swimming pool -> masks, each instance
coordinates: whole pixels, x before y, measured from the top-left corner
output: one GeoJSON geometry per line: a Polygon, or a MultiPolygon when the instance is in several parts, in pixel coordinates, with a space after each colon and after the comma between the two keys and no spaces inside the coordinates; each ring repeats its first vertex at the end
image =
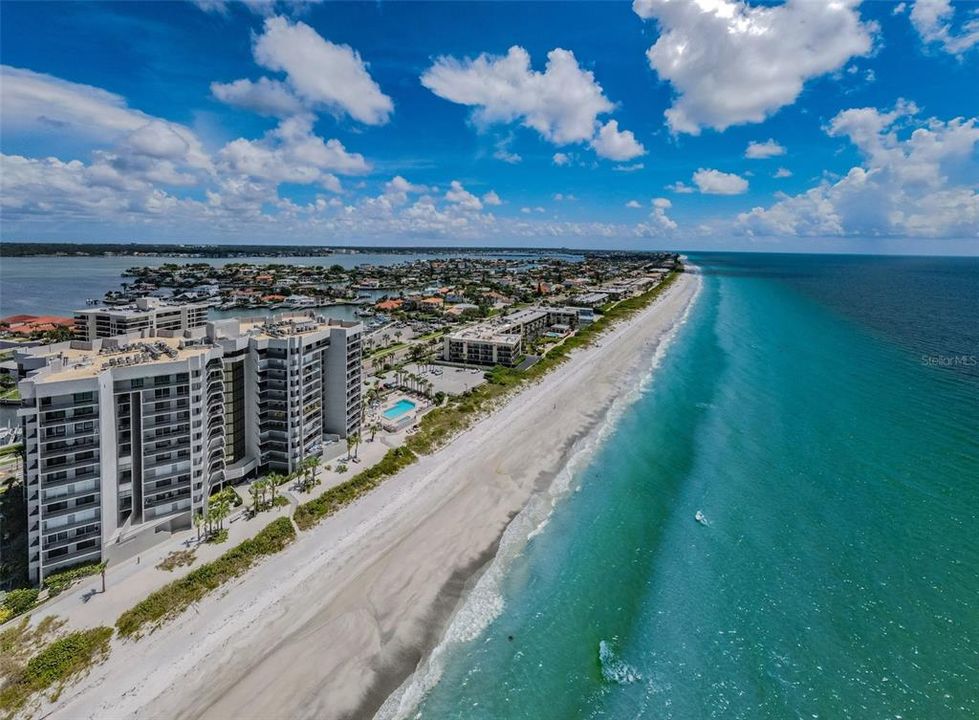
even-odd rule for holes
{"type": "Polygon", "coordinates": [[[408,412],[415,409],[416,407],[415,403],[406,399],[400,399],[397,403],[383,411],[384,418],[391,420],[396,419],[408,412]]]}

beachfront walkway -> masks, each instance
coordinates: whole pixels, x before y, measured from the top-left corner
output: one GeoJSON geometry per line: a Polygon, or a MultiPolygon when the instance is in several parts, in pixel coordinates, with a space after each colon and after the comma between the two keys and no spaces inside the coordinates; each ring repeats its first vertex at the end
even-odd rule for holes
{"type": "Polygon", "coordinates": [[[263,512],[249,519],[245,512],[250,502],[248,484],[235,488],[247,503],[234,509],[225,523],[229,538],[221,544],[198,543],[196,529],[174,532],[168,539],[132,558],[108,567],[106,574],[106,592],[101,592],[101,577],[97,575],[84,578],[67,591],[31,611],[31,623],[35,624],[46,616],[55,615],[67,621],[67,628],[78,629],[104,625],[112,626],[121,613],[127,610],[154,591],[205,563],[213,560],[242,541],[256,534],[276,518],[292,515],[296,506],[343,482],[362,470],[375,464],[392,448],[404,444],[404,432],[393,435],[380,432],[372,443],[368,432],[357,451],[360,463],[346,462],[346,455],[331,461],[323,461],[316,476],[322,482],[308,493],[295,490],[295,482],[280,486],[279,492],[290,501],[290,505],[263,512]],[[172,552],[195,550],[195,559],[191,565],[177,568],[171,572],[155,567],[172,552]],[[345,473],[338,473],[335,468],[345,462],[348,468],[345,473]]]}

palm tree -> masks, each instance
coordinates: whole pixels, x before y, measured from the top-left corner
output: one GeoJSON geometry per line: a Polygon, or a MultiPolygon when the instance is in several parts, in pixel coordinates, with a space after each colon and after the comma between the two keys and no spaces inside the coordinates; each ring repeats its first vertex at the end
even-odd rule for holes
{"type": "Polygon", "coordinates": [[[214,505],[214,516],[218,526],[218,531],[223,530],[223,523],[225,519],[230,513],[230,502],[225,497],[221,497],[214,505]]]}
{"type": "Polygon", "coordinates": [[[358,458],[359,445],[361,441],[361,434],[359,430],[350,434],[348,438],[348,446],[352,446],[354,450],[353,457],[358,458]]]}
{"type": "Polygon", "coordinates": [[[318,468],[321,463],[322,459],[320,455],[314,455],[308,459],[308,461],[310,472],[310,477],[309,490],[320,482],[317,477],[318,468]]]}
{"type": "Polygon", "coordinates": [[[276,499],[278,495],[278,486],[283,480],[283,476],[279,473],[272,472],[266,478],[270,495],[269,500],[269,506],[274,507],[276,499]]]}
{"type": "Polygon", "coordinates": [[[253,513],[256,514],[261,510],[261,500],[264,496],[264,480],[256,480],[251,485],[249,489],[252,499],[252,503],[253,513]]]}

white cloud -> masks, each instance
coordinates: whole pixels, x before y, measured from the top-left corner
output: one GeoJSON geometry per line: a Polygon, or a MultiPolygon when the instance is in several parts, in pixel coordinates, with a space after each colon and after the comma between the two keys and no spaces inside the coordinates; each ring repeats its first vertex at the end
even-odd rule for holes
{"type": "Polygon", "coordinates": [[[629,201],[624,205],[628,208],[634,209],[638,209],[642,207],[641,203],[634,199],[629,201]]]}
{"type": "Polygon", "coordinates": [[[600,157],[618,161],[626,161],[645,154],[646,150],[635,138],[634,134],[630,131],[619,131],[617,120],[610,120],[601,127],[598,133],[590,144],[600,157]]]}
{"type": "Polygon", "coordinates": [[[583,70],[572,52],[559,48],[550,51],[544,72],[532,70],[529,52],[522,47],[512,46],[504,57],[484,53],[473,59],[458,60],[452,57],[440,57],[421,77],[421,84],[443,99],[473,108],[473,121],[480,126],[517,122],[536,131],[547,141],[559,145],[588,142],[602,157],[628,159],[644,152],[630,131],[619,131],[613,120],[602,126],[598,117],[615,110],[591,71],[583,70]]]}
{"type": "Polygon", "coordinates": [[[557,202],[573,202],[577,200],[576,196],[574,194],[560,193],[555,193],[552,197],[553,200],[557,202]]]}
{"type": "Polygon", "coordinates": [[[227,144],[218,154],[221,171],[232,174],[247,176],[255,180],[277,183],[288,182],[306,184],[326,181],[328,189],[335,189],[336,183],[327,176],[334,173],[351,175],[368,172],[370,167],[361,154],[348,152],[337,139],[325,141],[312,133],[312,119],[308,116],[299,116],[281,121],[279,125],[259,140],[248,140],[240,138],[227,144]]]}
{"type": "Polygon", "coordinates": [[[689,194],[695,192],[694,188],[685,184],[683,181],[676,181],[676,182],[666,186],[666,189],[676,193],[683,194],[689,194]]]}
{"type": "Polygon", "coordinates": [[[767,159],[772,157],[781,156],[786,153],[785,147],[781,145],[773,139],[770,139],[761,143],[753,141],[749,142],[745,152],[744,157],[748,159],[767,159]]]}
{"type": "Polygon", "coordinates": [[[428,192],[427,186],[412,183],[403,177],[399,175],[386,183],[385,188],[388,192],[409,193],[423,193],[428,192]]]}
{"type": "Polygon", "coordinates": [[[483,205],[479,198],[465,189],[459,181],[453,180],[450,184],[450,188],[445,195],[445,199],[449,202],[459,206],[464,209],[477,211],[482,209],[483,205]]]}
{"type": "MultiPolygon", "coordinates": [[[[344,113],[356,120],[369,125],[379,125],[387,122],[393,110],[393,103],[372,78],[358,52],[349,46],[335,44],[321,37],[314,29],[302,22],[291,22],[283,17],[270,17],[265,20],[263,33],[255,39],[253,50],[255,61],[267,69],[284,72],[291,91],[313,109],[323,107],[339,115],[344,113]]],[[[283,102],[281,95],[277,101],[283,102]]]]}
{"type": "Polygon", "coordinates": [[[612,170],[619,172],[634,172],[639,171],[644,169],[644,163],[638,162],[640,163],[635,163],[626,165],[622,164],[614,166],[612,170]]]}
{"type": "MultiPolygon", "coordinates": [[[[640,234],[653,237],[668,235],[678,228],[677,223],[668,216],[666,211],[672,207],[672,203],[668,198],[658,197],[650,201],[651,209],[648,221],[639,225],[637,229],[640,234]]],[[[633,201],[626,206],[636,208],[641,207],[639,202],[633,201]]]]}
{"type": "Polygon", "coordinates": [[[403,177],[399,175],[393,178],[385,184],[383,196],[381,196],[390,206],[397,205],[402,205],[406,203],[410,194],[420,194],[429,192],[429,188],[423,185],[413,184],[403,177]]]}
{"type": "Polygon", "coordinates": [[[144,125],[153,118],[141,112],[128,108],[124,98],[99,88],[67,81],[48,75],[5,65],[0,67],[0,101],[4,110],[0,116],[5,133],[15,130],[30,129],[42,132],[46,129],[61,133],[67,132],[77,136],[103,141],[113,140],[144,125]]]}
{"type": "Polygon", "coordinates": [[[234,0],[193,0],[194,4],[205,12],[224,15],[229,15],[229,5],[241,5],[255,14],[268,16],[279,10],[301,13],[309,6],[319,4],[324,0],[234,0]]]}
{"type": "Polygon", "coordinates": [[[519,164],[522,160],[522,156],[517,153],[514,153],[504,148],[497,148],[494,152],[493,158],[509,164],[519,164]]]}
{"type": "Polygon", "coordinates": [[[37,159],[5,154],[0,156],[0,202],[6,222],[27,218],[61,223],[78,219],[158,215],[166,210],[175,213],[195,209],[200,203],[180,199],[156,187],[146,179],[120,172],[104,159],[90,165],[78,161],[64,162],[55,158],[37,159]]]}
{"type": "Polygon", "coordinates": [[[502,205],[502,201],[498,194],[495,191],[491,190],[484,194],[481,199],[484,205],[491,206],[497,206],[502,205]]]}
{"type": "Polygon", "coordinates": [[[571,163],[571,158],[567,153],[558,152],[553,155],[552,160],[553,164],[559,166],[565,166],[571,163]]]}
{"type": "Polygon", "coordinates": [[[642,19],[656,19],[660,28],[659,38],[647,51],[648,62],[660,77],[670,82],[679,96],[664,114],[673,132],[697,134],[706,126],[721,131],[732,125],[759,121],[797,99],[806,80],[841,68],[850,57],[869,54],[876,25],[861,22],[855,6],[860,0],[836,0],[832,2],[791,1],[774,7],[753,5],[734,0],[698,0],[687,2],[664,0],[634,0],[633,9],[642,19]]]}
{"type": "Polygon", "coordinates": [[[899,102],[893,111],[881,112],[874,108],[856,108],[840,112],[830,123],[826,133],[834,137],[845,137],[859,149],[865,161],[836,182],[825,181],[801,194],[793,196],[781,195],[776,203],[768,208],[757,207],[737,217],[740,227],[753,235],[825,235],[979,237],[979,196],[975,188],[979,170],[976,149],[979,144],[979,120],[957,118],[947,121],[935,119],[915,120],[917,108],[913,103],[899,102]]]}
{"type": "Polygon", "coordinates": [[[731,195],[741,194],[747,191],[749,185],[747,180],[736,174],[722,172],[715,169],[708,169],[700,168],[694,173],[692,178],[694,183],[702,194],[731,195]]]}
{"type": "Polygon", "coordinates": [[[781,167],[774,173],[773,177],[777,179],[792,177],[792,172],[786,168],[781,167]]]}
{"type": "Polygon", "coordinates": [[[215,82],[211,83],[210,89],[215,98],[227,104],[247,109],[263,115],[285,117],[303,112],[304,108],[302,101],[296,97],[285,83],[262,77],[254,82],[247,79],[242,79],[226,84],[215,82]]]}
{"type": "Polygon", "coordinates": [[[29,132],[32,136],[47,133],[104,144],[123,145],[127,155],[138,155],[184,163],[191,167],[206,170],[211,166],[207,154],[197,136],[187,127],[129,108],[124,98],[96,87],[70,82],[48,75],[0,65],[0,133],[29,132]]]}
{"type": "Polygon", "coordinates": [[[901,2],[896,5],[892,11],[892,15],[898,15],[903,14],[906,10],[906,2],[901,2]]]}
{"type": "Polygon", "coordinates": [[[949,54],[960,55],[979,43],[979,13],[973,7],[969,19],[963,21],[959,31],[955,32],[952,27],[952,22],[955,12],[950,0],[916,0],[911,10],[910,17],[911,22],[925,43],[939,43],[949,54]]]}

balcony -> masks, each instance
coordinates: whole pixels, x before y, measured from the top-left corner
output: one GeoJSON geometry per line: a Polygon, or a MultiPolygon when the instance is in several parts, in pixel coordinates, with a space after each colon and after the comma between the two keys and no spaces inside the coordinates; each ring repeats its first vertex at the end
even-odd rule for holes
{"type": "Polygon", "coordinates": [[[42,523],[43,526],[41,532],[49,535],[55,532],[64,532],[89,525],[102,523],[102,520],[97,513],[95,517],[83,518],[55,527],[47,527],[47,523],[42,523]]]}
{"type": "Polygon", "coordinates": [[[42,442],[42,452],[45,454],[59,454],[70,453],[88,448],[94,448],[98,444],[93,434],[87,437],[78,438],[74,437],[70,438],[62,438],[46,440],[42,442]]]}
{"type": "MultiPolygon", "coordinates": [[[[85,503],[55,510],[43,509],[42,516],[45,522],[51,519],[83,512],[87,510],[96,509],[100,508],[100,501],[98,499],[85,503]]],[[[92,522],[94,518],[88,518],[86,522],[92,522]]],[[[52,529],[57,530],[63,529],[61,526],[52,529]]]]}
{"type": "MultiPolygon", "coordinates": [[[[180,465],[184,463],[189,463],[191,454],[187,453],[182,456],[175,456],[160,460],[145,459],[143,465],[145,471],[154,470],[167,467],[180,465]]],[[[174,467],[174,473],[180,469],[174,467]]]]}
{"type": "Polygon", "coordinates": [[[84,471],[80,474],[76,471],[76,475],[54,480],[42,480],[42,484],[44,488],[54,488],[99,477],[94,468],[89,470],[84,471]]]}
{"type": "Polygon", "coordinates": [[[67,460],[62,463],[47,463],[41,467],[41,474],[42,476],[61,471],[77,470],[81,468],[92,466],[97,466],[101,463],[98,453],[95,457],[67,460]]]}
{"type": "Polygon", "coordinates": [[[184,488],[176,492],[169,488],[163,491],[151,499],[147,498],[144,502],[144,506],[148,509],[154,508],[184,499],[189,498],[191,494],[191,490],[189,485],[184,488]]]}
{"type": "Polygon", "coordinates": [[[45,574],[52,574],[61,568],[80,564],[90,559],[97,559],[101,557],[101,547],[97,546],[87,550],[59,556],[55,558],[45,557],[44,562],[44,570],[45,574]]]}
{"type": "Polygon", "coordinates": [[[47,419],[43,419],[40,423],[40,427],[45,429],[63,426],[85,421],[93,420],[97,418],[97,414],[88,413],[81,415],[74,415],[60,416],[65,411],[59,411],[58,416],[47,419]]]}
{"type": "MultiPolygon", "coordinates": [[[[67,546],[87,540],[101,537],[101,530],[96,530],[58,540],[45,540],[44,545],[44,550],[48,551],[67,546]]],[[[98,521],[89,521],[94,524],[98,524],[98,521]]]]}

